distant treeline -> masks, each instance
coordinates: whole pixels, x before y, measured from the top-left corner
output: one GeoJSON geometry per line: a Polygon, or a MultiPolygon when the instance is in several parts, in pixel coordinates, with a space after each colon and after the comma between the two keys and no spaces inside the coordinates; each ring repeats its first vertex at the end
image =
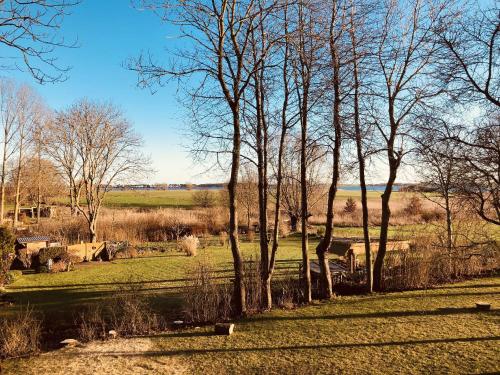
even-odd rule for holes
{"type": "Polygon", "coordinates": [[[112,186],[110,190],[114,191],[135,190],[216,190],[223,189],[226,185],[222,183],[202,184],[193,184],[187,183],[185,184],[140,184],[120,185],[116,185],[112,186]]]}

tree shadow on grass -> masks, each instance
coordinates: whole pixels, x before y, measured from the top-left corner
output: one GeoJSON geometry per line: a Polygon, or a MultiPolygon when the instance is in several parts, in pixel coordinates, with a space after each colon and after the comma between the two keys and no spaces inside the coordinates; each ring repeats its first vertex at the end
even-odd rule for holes
{"type": "Polygon", "coordinates": [[[255,352],[278,351],[315,350],[324,349],[335,350],[333,349],[354,348],[387,347],[396,346],[430,345],[437,344],[443,344],[485,342],[490,341],[494,342],[500,340],[500,336],[488,336],[484,337],[470,337],[452,338],[432,339],[397,341],[371,342],[308,345],[272,346],[233,348],[214,348],[186,349],[157,351],[135,352],[118,351],[108,352],[94,352],[74,353],[74,355],[79,355],[120,356],[144,356],[149,357],[164,356],[187,355],[198,355],[218,353],[234,353],[255,352]]]}
{"type": "Polygon", "coordinates": [[[496,309],[485,311],[480,311],[475,308],[467,308],[439,308],[435,310],[421,310],[399,311],[382,311],[378,312],[345,314],[300,316],[258,316],[251,318],[248,322],[270,321],[289,321],[312,320],[333,320],[342,319],[387,318],[407,317],[418,316],[434,316],[453,315],[477,313],[498,315],[500,314],[500,310],[496,309]]]}
{"type": "MultiPolygon", "coordinates": [[[[491,296],[500,294],[500,291],[474,292],[450,293],[432,293],[434,289],[430,290],[425,290],[426,293],[419,294],[409,293],[394,292],[384,293],[380,293],[372,295],[365,295],[358,299],[347,300],[343,300],[340,302],[342,305],[355,304],[362,302],[382,300],[387,301],[396,300],[400,300],[425,299],[430,297],[437,298],[446,298],[460,296],[478,296],[489,295],[491,296]]],[[[436,291],[441,291],[444,289],[436,289],[436,291]]]]}

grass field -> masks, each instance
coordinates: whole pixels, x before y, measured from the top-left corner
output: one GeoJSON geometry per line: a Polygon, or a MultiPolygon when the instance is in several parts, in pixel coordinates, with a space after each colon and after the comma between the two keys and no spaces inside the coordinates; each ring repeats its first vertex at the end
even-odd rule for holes
{"type": "MultiPolygon", "coordinates": [[[[126,191],[111,191],[106,194],[105,202],[105,206],[117,208],[130,208],[134,207],[141,208],[161,208],[174,207],[189,208],[194,206],[193,195],[197,190],[149,190],[145,191],[135,190],[130,190],[126,191]]],[[[361,196],[359,191],[338,190],[337,197],[340,200],[344,200],[349,197],[358,198],[361,196]]],[[[369,191],[368,196],[369,200],[374,201],[380,199],[381,192],[377,191],[369,191]]],[[[396,201],[404,197],[406,193],[393,192],[393,200],[396,201]]],[[[56,202],[68,204],[70,200],[66,197],[60,197],[56,202]]],[[[213,194],[218,194],[217,189],[213,194]]]]}
{"type": "MultiPolygon", "coordinates": [[[[19,306],[28,304],[38,311],[51,318],[50,320],[72,323],[76,312],[84,305],[110,296],[119,288],[132,284],[141,284],[143,293],[150,295],[159,311],[166,315],[178,313],[180,289],[186,285],[187,274],[199,261],[207,261],[213,264],[219,278],[228,280],[233,277],[231,250],[225,246],[211,246],[201,250],[196,257],[187,257],[182,253],[172,250],[156,255],[131,259],[116,259],[111,262],[93,262],[76,264],[74,271],[53,274],[41,273],[26,274],[19,277],[15,282],[8,286],[8,294],[17,302],[11,311],[19,306]]],[[[296,277],[301,260],[300,239],[298,234],[281,240],[277,257],[276,273],[293,272],[296,277]]],[[[257,242],[241,242],[241,250],[247,259],[258,256],[259,246],[257,242]]],[[[350,236],[360,234],[349,228],[338,228],[336,235],[350,236]]],[[[315,247],[319,241],[312,236],[310,243],[310,259],[316,259],[315,247]]],[[[399,228],[393,228],[392,235],[400,234],[399,228]]],[[[4,310],[2,314],[8,314],[10,310],[4,310]]],[[[377,234],[378,229],[374,228],[373,234],[377,234]]]]}
{"type": "Polygon", "coordinates": [[[230,337],[212,335],[212,327],[168,332],[162,335],[89,344],[82,348],[66,349],[32,358],[6,361],[2,366],[6,374],[64,374],[68,373],[89,374],[175,374],[329,374],[336,373],[359,374],[419,374],[426,373],[449,374],[498,373],[500,369],[500,316],[498,308],[500,301],[500,278],[496,277],[443,286],[432,290],[348,297],[339,297],[331,301],[292,310],[277,310],[237,322],[235,333],[230,337]],[[493,311],[479,312],[472,307],[477,300],[485,300],[493,303],[493,311]]]}
{"type": "MultiPolygon", "coordinates": [[[[207,260],[213,264],[220,278],[229,280],[232,276],[232,258],[230,248],[215,246],[200,251],[196,257],[188,257],[176,251],[171,251],[158,255],[129,259],[118,259],[111,262],[94,262],[77,264],[75,271],[52,274],[25,274],[8,287],[9,294],[16,302],[16,306],[29,304],[36,310],[57,320],[73,322],[74,312],[80,310],[82,305],[110,296],[119,288],[131,283],[143,285],[142,292],[151,295],[158,309],[167,316],[173,310],[177,311],[179,306],[178,292],[185,285],[187,274],[198,261],[207,260]]],[[[292,237],[282,242],[277,259],[277,272],[291,271],[298,272],[298,266],[301,260],[299,242],[297,238],[292,237]]],[[[242,250],[245,257],[255,257],[258,251],[258,243],[242,242],[242,250]]],[[[311,257],[314,257],[315,241],[311,241],[311,257]]]]}

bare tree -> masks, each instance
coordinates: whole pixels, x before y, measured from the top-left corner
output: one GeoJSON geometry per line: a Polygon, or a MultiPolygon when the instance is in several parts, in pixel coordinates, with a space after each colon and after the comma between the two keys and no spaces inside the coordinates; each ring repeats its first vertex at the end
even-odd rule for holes
{"type": "Polygon", "coordinates": [[[308,154],[313,142],[310,132],[310,126],[312,114],[312,110],[317,103],[320,96],[314,87],[319,75],[321,55],[323,44],[318,34],[319,24],[316,19],[320,11],[320,4],[312,1],[299,0],[296,4],[296,28],[293,34],[293,53],[292,65],[294,69],[294,76],[300,127],[300,203],[302,266],[302,277],[304,292],[304,299],[307,304],[312,300],[309,252],[308,225],[308,219],[310,215],[308,196],[308,154]]]}
{"type": "Polygon", "coordinates": [[[365,66],[364,62],[368,59],[370,47],[370,39],[371,31],[368,26],[368,16],[374,9],[372,3],[361,2],[358,6],[358,1],[350,0],[350,7],[349,32],[351,46],[350,50],[352,57],[351,61],[352,67],[352,105],[353,109],[352,120],[354,127],[354,136],[356,147],[356,154],[358,166],[359,181],[361,193],[362,217],[363,236],[365,249],[366,284],[368,293],[371,293],[373,289],[373,263],[370,243],[368,201],[367,195],[366,176],[366,162],[368,149],[365,144],[368,137],[367,120],[362,124],[363,117],[362,98],[363,100],[362,83],[369,84],[362,79],[366,76],[360,66],[365,66]]]}
{"type": "Polygon", "coordinates": [[[464,118],[457,119],[449,115],[441,132],[443,142],[452,142],[454,153],[447,154],[447,158],[461,168],[462,175],[455,189],[463,199],[471,205],[481,218],[493,224],[500,224],[500,142],[499,138],[500,100],[500,49],[498,44],[500,35],[500,9],[497,2],[471,2],[461,10],[460,15],[451,20],[443,19],[436,30],[436,39],[444,48],[436,65],[437,76],[444,85],[451,102],[444,105],[452,108],[455,113],[480,110],[474,119],[468,120],[464,118]]]}
{"type": "Polygon", "coordinates": [[[250,164],[246,164],[242,166],[241,173],[241,177],[238,183],[237,189],[238,199],[242,206],[244,210],[246,218],[246,224],[247,230],[251,230],[251,219],[256,210],[255,209],[258,204],[258,196],[257,177],[255,173],[250,164]]]}
{"type": "Polygon", "coordinates": [[[500,134],[500,114],[489,119],[483,124],[460,135],[452,136],[451,141],[455,144],[454,149],[457,151],[446,156],[461,169],[461,175],[459,182],[456,186],[457,192],[465,201],[469,203],[482,219],[493,224],[500,225],[500,134]]]}
{"type": "MultiPolygon", "coordinates": [[[[45,158],[39,159],[36,150],[36,146],[23,166],[23,176],[20,193],[21,197],[21,201],[37,206],[37,219],[38,217],[38,209],[43,202],[48,203],[51,199],[62,196],[66,191],[65,183],[54,164],[49,160],[45,158]]],[[[16,184],[14,179],[13,183],[16,184]]]]}
{"type": "Polygon", "coordinates": [[[80,178],[81,166],[77,161],[76,134],[76,127],[67,119],[64,112],[53,117],[47,126],[47,134],[44,149],[58,170],[60,175],[64,178],[70,201],[70,209],[71,215],[75,215],[77,211],[76,205],[81,182],[80,178]]]}
{"type": "Polygon", "coordinates": [[[333,92],[332,105],[333,145],[332,150],[333,158],[331,180],[327,198],[326,223],[324,236],[316,248],[316,252],[321,272],[321,281],[323,297],[328,299],[332,297],[332,281],[331,277],[328,257],[328,253],[333,237],[334,213],[334,203],[340,178],[341,150],[343,127],[343,121],[341,117],[341,107],[344,95],[342,84],[343,79],[341,70],[345,64],[341,56],[346,54],[343,36],[347,26],[346,13],[347,9],[345,1],[333,0],[330,7],[328,17],[328,24],[329,66],[331,73],[331,87],[333,92]]]}
{"type": "MultiPolygon", "coordinates": [[[[290,86],[291,77],[290,76],[290,54],[289,31],[289,4],[286,0],[282,10],[283,20],[282,27],[284,38],[281,39],[281,50],[282,62],[280,65],[281,81],[281,87],[282,99],[280,103],[279,114],[280,122],[279,139],[278,143],[275,178],[276,184],[276,189],[274,211],[274,225],[272,239],[272,247],[269,268],[267,274],[266,285],[270,285],[272,275],[274,271],[277,251],[279,246],[279,233],[281,221],[282,196],[283,176],[283,162],[285,150],[285,142],[287,138],[288,132],[294,123],[294,116],[289,114],[290,98],[292,88],[290,86]]],[[[270,291],[270,286],[267,290],[270,291]]]]}
{"type": "MultiPolygon", "coordinates": [[[[207,3],[196,1],[178,1],[146,0],[139,3],[158,13],[163,20],[178,25],[182,36],[188,42],[185,48],[176,54],[178,58],[171,67],[166,67],[154,62],[150,56],[142,56],[128,64],[130,68],[138,72],[140,79],[139,84],[147,86],[162,84],[164,79],[172,78],[195,77],[201,83],[189,95],[191,104],[202,106],[209,111],[215,107],[223,112],[217,115],[222,126],[217,130],[222,134],[218,136],[216,131],[206,131],[206,121],[200,126],[201,145],[206,145],[207,139],[216,140],[223,148],[214,153],[230,155],[230,176],[228,185],[229,199],[229,234],[235,274],[235,311],[239,314],[246,314],[245,287],[243,283],[243,262],[238,240],[238,211],[237,188],[239,173],[242,142],[242,117],[241,108],[245,92],[254,76],[255,71],[259,69],[263,55],[254,59],[250,58],[250,37],[259,23],[264,20],[272,7],[261,8],[254,0],[237,1],[233,0],[224,0],[207,3]]],[[[196,110],[192,112],[198,122],[202,112],[196,110]]],[[[204,152],[208,150],[198,146],[196,150],[204,152]]]]}
{"type": "Polygon", "coordinates": [[[79,0],[5,0],[0,2],[0,43],[6,47],[8,51],[12,52],[13,56],[3,56],[2,69],[18,69],[23,70],[23,66],[39,83],[54,82],[64,80],[69,69],[57,63],[57,59],[53,54],[58,47],[75,47],[74,43],[68,44],[58,33],[64,17],[68,14],[68,10],[79,3],[79,0]],[[15,61],[13,63],[7,60],[15,61]]]}
{"type": "Polygon", "coordinates": [[[446,223],[446,247],[451,257],[453,247],[453,216],[455,209],[453,202],[453,197],[457,190],[458,182],[462,173],[458,164],[448,155],[458,155],[459,151],[457,144],[447,139],[440,140],[439,133],[431,131],[428,128],[423,138],[419,140],[419,147],[417,148],[419,163],[419,170],[425,192],[424,195],[426,199],[430,200],[445,211],[446,223]]]}
{"type": "Polygon", "coordinates": [[[382,138],[382,148],[386,154],[389,173],[382,199],[382,211],[379,247],[374,266],[374,289],[382,290],[382,271],[387,248],[388,230],[391,214],[389,203],[398,171],[404,157],[410,150],[405,148],[411,125],[421,112],[428,110],[433,99],[443,92],[431,78],[431,69],[439,46],[432,36],[432,32],[443,17],[446,9],[446,1],[408,0],[386,2],[384,6],[377,26],[381,32],[376,52],[377,68],[377,77],[374,86],[374,122],[382,138]],[[387,108],[386,114],[380,113],[379,108],[387,108]]]}
{"type": "Polygon", "coordinates": [[[127,180],[136,179],[148,171],[149,160],[141,153],[142,139],[134,133],[129,122],[125,119],[123,113],[112,104],[103,104],[82,100],[60,114],[60,120],[68,124],[62,128],[70,128],[74,130],[70,133],[75,137],[72,141],[76,151],[76,162],[79,166],[79,172],[78,177],[82,183],[77,185],[76,206],[85,218],[88,224],[90,238],[93,243],[97,240],[97,224],[100,211],[106,194],[113,183],[127,180]],[[80,201],[81,193],[85,198],[85,207],[80,201]]]}
{"type": "Polygon", "coordinates": [[[0,182],[0,222],[3,223],[5,214],[6,186],[6,181],[8,173],[8,165],[12,156],[15,152],[15,137],[17,133],[17,128],[18,124],[17,119],[19,108],[19,103],[18,86],[12,81],[4,79],[0,83],[0,111],[2,131],[2,156],[0,182]]]}
{"type": "Polygon", "coordinates": [[[19,89],[19,103],[17,117],[17,123],[16,146],[18,155],[15,170],[15,196],[13,226],[15,227],[18,223],[21,193],[22,174],[25,161],[25,156],[30,143],[33,129],[37,126],[37,124],[44,121],[43,117],[44,112],[41,100],[31,88],[24,86],[19,89]]]}
{"type": "MultiPolygon", "coordinates": [[[[291,231],[296,233],[301,215],[301,189],[300,142],[300,138],[291,132],[289,133],[283,152],[282,171],[283,175],[282,182],[282,208],[289,218],[291,231]]],[[[322,165],[325,160],[323,151],[316,141],[308,146],[306,155],[307,171],[307,175],[306,179],[309,210],[312,211],[319,203],[324,196],[324,191],[321,180],[322,165]]]]}
{"type": "Polygon", "coordinates": [[[462,5],[459,16],[444,18],[435,30],[438,41],[445,47],[441,54],[441,58],[437,65],[437,77],[446,84],[447,91],[457,102],[478,102],[485,101],[496,107],[500,107],[500,48],[498,42],[500,35],[500,8],[497,1],[480,3],[482,2],[470,1],[462,5]]]}

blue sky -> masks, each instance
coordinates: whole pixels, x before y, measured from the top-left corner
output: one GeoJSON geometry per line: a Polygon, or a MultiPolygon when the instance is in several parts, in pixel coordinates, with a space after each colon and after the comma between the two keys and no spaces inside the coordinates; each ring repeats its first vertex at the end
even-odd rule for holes
{"type": "Polygon", "coordinates": [[[202,168],[194,166],[190,156],[182,145],[186,145],[183,127],[183,113],[176,99],[176,85],[172,84],[167,87],[161,88],[153,95],[150,91],[136,87],[137,74],[123,68],[124,61],[128,58],[136,56],[142,51],[149,50],[160,58],[166,56],[165,47],[171,48],[175,40],[175,30],[169,28],[150,12],[137,10],[132,7],[129,0],[83,0],[82,4],[72,10],[72,14],[65,19],[60,33],[69,41],[77,39],[80,47],[75,49],[60,48],[55,52],[60,64],[72,66],[68,80],[62,83],[39,85],[26,73],[9,71],[2,74],[33,85],[49,106],[55,109],[61,109],[84,97],[100,100],[110,100],[121,108],[145,141],[145,151],[151,156],[156,174],[151,178],[151,182],[181,183],[188,182],[203,182],[211,180],[210,176],[201,174],[202,168]]]}

